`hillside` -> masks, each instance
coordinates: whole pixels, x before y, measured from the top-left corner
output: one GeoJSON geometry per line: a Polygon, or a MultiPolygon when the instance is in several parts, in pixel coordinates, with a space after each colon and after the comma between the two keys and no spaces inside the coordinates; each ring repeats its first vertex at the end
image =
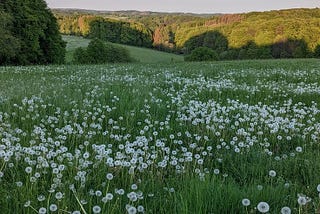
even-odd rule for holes
{"type": "MultiPolygon", "coordinates": [[[[119,44],[114,44],[114,45],[122,47],[128,49],[130,54],[137,62],[148,63],[172,62],[178,62],[183,61],[183,57],[178,55],[164,52],[162,52],[150,49],[131,46],[119,44]]],[[[66,63],[71,63],[72,61],[73,54],[76,48],[81,47],[87,47],[90,41],[90,39],[86,39],[81,37],[75,36],[63,36],[63,40],[67,42],[66,63]]]]}
{"type": "Polygon", "coordinates": [[[216,31],[220,33],[228,40],[228,48],[240,48],[246,45],[250,42],[254,42],[257,46],[269,45],[288,40],[302,40],[306,43],[308,50],[313,51],[320,42],[320,8],[313,9],[296,9],[262,12],[255,12],[239,14],[206,14],[202,15],[196,14],[186,14],[142,12],[132,11],[110,12],[102,12],[71,10],[53,10],[58,19],[61,33],[88,36],[105,36],[101,32],[108,32],[113,29],[120,29],[117,35],[106,39],[114,42],[148,47],[151,45],[162,50],[173,51],[182,51],[187,41],[194,37],[210,31],[216,31]],[[144,39],[138,44],[135,37],[143,35],[144,39]],[[131,33],[129,37],[127,33],[131,33]]]}

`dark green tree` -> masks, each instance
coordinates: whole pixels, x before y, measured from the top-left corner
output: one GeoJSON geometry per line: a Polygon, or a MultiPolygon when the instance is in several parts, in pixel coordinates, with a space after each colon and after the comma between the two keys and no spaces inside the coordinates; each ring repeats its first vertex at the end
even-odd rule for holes
{"type": "Polygon", "coordinates": [[[320,58],[320,44],[318,44],[315,49],[314,51],[314,55],[316,58],[320,58]]]}
{"type": "Polygon", "coordinates": [[[36,64],[63,63],[65,55],[65,45],[59,33],[56,19],[48,8],[46,2],[43,0],[1,0],[0,9],[12,17],[12,26],[10,30],[11,35],[15,37],[16,41],[19,41],[20,48],[16,50],[14,55],[6,56],[6,63],[9,64],[21,65],[36,64]]]}
{"type": "Polygon", "coordinates": [[[202,47],[207,47],[215,51],[220,54],[228,49],[228,41],[224,35],[217,31],[211,31],[204,33],[205,34],[198,35],[192,38],[185,43],[185,47],[187,51],[187,53],[191,53],[190,52],[198,47],[204,46],[202,47]]]}
{"type": "Polygon", "coordinates": [[[12,18],[9,14],[4,12],[0,10],[0,65],[3,64],[8,64],[11,58],[15,57],[17,53],[17,52],[20,48],[20,43],[18,39],[13,36],[11,32],[12,26],[12,18]]]}
{"type": "Polygon", "coordinates": [[[217,52],[207,47],[198,47],[192,51],[190,55],[188,55],[185,57],[185,61],[212,61],[219,60],[219,56],[217,52]]]}
{"type": "Polygon", "coordinates": [[[127,62],[131,62],[132,60],[128,51],[129,50],[119,47],[117,47],[109,43],[106,44],[106,43],[99,39],[93,39],[89,44],[87,48],[80,48],[76,49],[73,56],[74,56],[74,62],[80,64],[99,64],[110,63],[127,62]]]}

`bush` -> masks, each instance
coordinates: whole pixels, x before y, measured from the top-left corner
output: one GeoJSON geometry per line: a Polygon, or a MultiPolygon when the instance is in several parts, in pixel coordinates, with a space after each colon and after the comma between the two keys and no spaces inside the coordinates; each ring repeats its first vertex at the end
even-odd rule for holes
{"type": "Polygon", "coordinates": [[[185,61],[210,61],[219,60],[219,56],[216,51],[213,50],[209,48],[205,47],[199,47],[195,49],[191,52],[191,54],[185,57],[185,61]]]}
{"type": "Polygon", "coordinates": [[[232,49],[225,51],[220,54],[220,60],[233,60],[238,59],[238,55],[239,55],[237,50],[233,49],[232,49]]]}
{"type": "Polygon", "coordinates": [[[118,47],[115,46],[109,43],[107,44],[102,41],[103,40],[97,39],[93,39],[89,44],[87,48],[77,48],[74,53],[73,58],[74,58],[74,62],[78,64],[101,64],[108,63],[127,62],[131,62],[133,61],[129,54],[128,50],[124,48],[118,47]]]}

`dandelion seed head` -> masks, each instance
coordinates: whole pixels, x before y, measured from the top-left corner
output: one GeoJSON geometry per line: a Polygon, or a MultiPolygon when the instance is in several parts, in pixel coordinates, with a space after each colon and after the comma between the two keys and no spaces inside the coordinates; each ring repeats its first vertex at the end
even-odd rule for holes
{"type": "Polygon", "coordinates": [[[250,204],[250,200],[246,198],[242,199],[242,205],[245,206],[249,206],[250,204]]]}
{"type": "Polygon", "coordinates": [[[269,211],[269,207],[270,208],[268,203],[266,202],[259,202],[257,206],[258,211],[262,213],[266,213],[269,211]]]}
{"type": "Polygon", "coordinates": [[[291,214],[291,209],[289,207],[285,206],[286,207],[282,207],[281,212],[281,214],[291,214]]]}
{"type": "Polygon", "coordinates": [[[101,207],[97,205],[92,208],[93,213],[97,214],[101,212],[101,207]]]}
{"type": "Polygon", "coordinates": [[[51,212],[54,212],[58,210],[58,206],[55,204],[50,204],[49,209],[51,212]]]}

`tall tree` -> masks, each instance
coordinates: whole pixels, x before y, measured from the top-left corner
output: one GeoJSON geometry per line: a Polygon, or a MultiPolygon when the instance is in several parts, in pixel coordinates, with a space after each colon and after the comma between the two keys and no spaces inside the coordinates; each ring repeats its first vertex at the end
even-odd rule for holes
{"type": "Polygon", "coordinates": [[[6,64],[24,65],[33,64],[45,64],[54,63],[56,64],[64,62],[65,50],[65,45],[59,33],[56,19],[48,8],[46,2],[43,0],[1,0],[0,9],[12,17],[12,26],[10,30],[11,35],[20,43],[20,48],[16,50],[14,55],[6,55],[6,64]]]}
{"type": "Polygon", "coordinates": [[[20,48],[20,43],[18,39],[13,36],[10,30],[12,27],[12,17],[7,13],[6,13],[2,10],[0,10],[0,64],[7,64],[10,59],[10,58],[15,57],[15,56],[17,52],[20,48]]]}

